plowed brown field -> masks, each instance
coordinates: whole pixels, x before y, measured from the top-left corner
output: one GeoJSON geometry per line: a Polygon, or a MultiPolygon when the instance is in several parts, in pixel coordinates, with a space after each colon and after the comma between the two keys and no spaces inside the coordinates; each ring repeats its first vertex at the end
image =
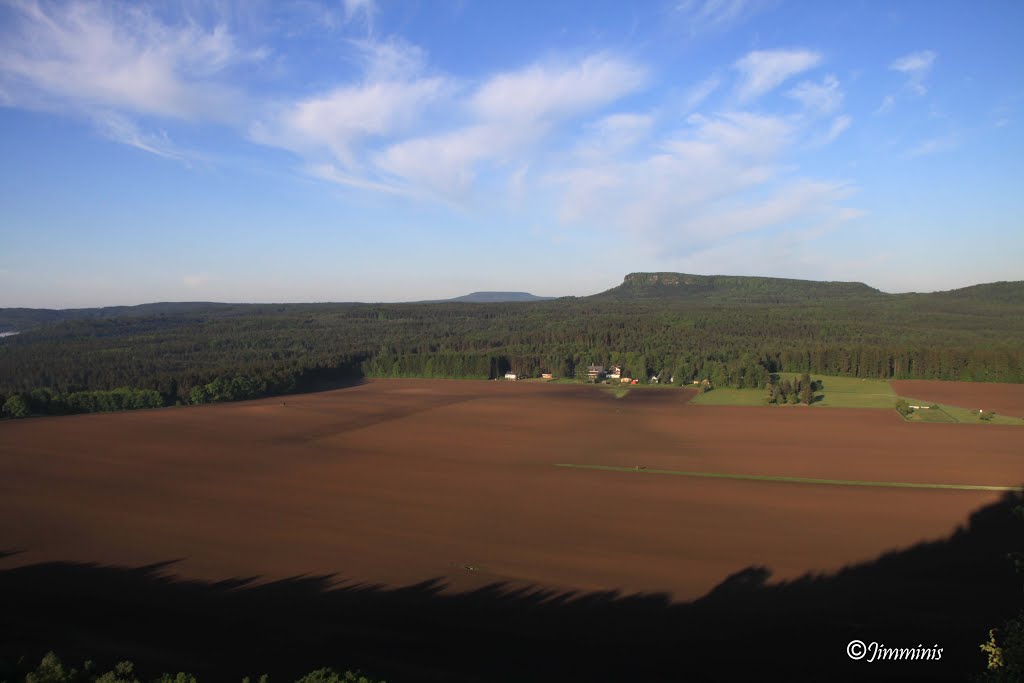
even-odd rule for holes
{"type": "Polygon", "coordinates": [[[592,387],[437,380],[377,380],[345,390],[226,405],[13,421],[0,424],[0,549],[22,551],[0,560],[0,568],[57,560],[134,566],[177,559],[170,572],[207,580],[257,576],[268,579],[311,573],[335,573],[340,580],[402,585],[438,576],[458,590],[502,580],[583,589],[666,590],[683,600],[704,594],[727,576],[753,565],[770,567],[776,579],[832,570],[925,540],[948,536],[973,511],[1000,498],[996,492],[894,489],[737,481],[556,468],[553,463],[598,464],[709,472],[877,481],[1018,485],[1024,478],[1024,431],[1010,427],[907,424],[894,411],[785,408],[729,408],[687,405],[688,390],[637,390],[621,400],[592,387]]]}
{"type": "Polygon", "coordinates": [[[956,382],[932,380],[893,380],[891,384],[898,395],[976,410],[993,411],[999,414],[1016,417],[1024,417],[1024,384],[987,383],[975,382],[956,382]]]}

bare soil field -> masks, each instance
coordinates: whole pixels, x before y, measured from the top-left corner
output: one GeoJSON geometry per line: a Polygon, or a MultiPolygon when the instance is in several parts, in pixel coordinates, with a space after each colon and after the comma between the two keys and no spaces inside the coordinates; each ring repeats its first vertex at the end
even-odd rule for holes
{"type": "MultiPolygon", "coordinates": [[[[973,512],[1000,504],[999,492],[875,488],[710,479],[554,467],[556,463],[847,480],[1016,486],[1024,480],[1024,432],[1008,426],[908,425],[894,411],[737,408],[689,405],[689,390],[635,391],[620,399],[593,387],[469,381],[376,380],[344,390],[233,404],[0,422],[0,576],[16,577],[52,562],[132,568],[161,563],[159,573],[180,580],[274,582],[304,576],[328,577],[324,586],[409,586],[429,580],[444,596],[489,590],[617,591],[624,595],[660,593],[669,601],[710,600],[753,578],[752,587],[836,572],[924,542],[947,543],[973,512]]],[[[985,567],[981,551],[973,550],[965,572],[985,567]]],[[[66,577],[46,585],[73,585],[66,577]]],[[[1005,563],[1001,549],[990,562],[1005,563]]]]}
{"type": "Polygon", "coordinates": [[[999,414],[1017,417],[1024,417],[1024,384],[940,381],[936,380],[893,380],[891,383],[898,395],[976,410],[994,411],[999,414]]]}
{"type": "Polygon", "coordinates": [[[0,547],[22,549],[7,563],[67,560],[133,565],[182,558],[173,570],[183,576],[216,580],[242,575],[272,579],[308,573],[335,573],[347,580],[404,584],[439,576],[457,590],[499,580],[572,588],[670,591],[678,600],[699,597],[732,573],[751,565],[768,565],[779,579],[832,569],[953,530],[973,509],[1000,496],[994,493],[803,486],[558,469],[555,462],[727,473],[875,481],[1015,485],[1024,479],[1024,440],[1018,432],[994,427],[982,433],[953,425],[916,429],[892,413],[838,410],[827,413],[686,405],[689,391],[635,392],[620,400],[592,388],[456,381],[382,380],[339,391],[227,405],[0,423],[0,547]]]}

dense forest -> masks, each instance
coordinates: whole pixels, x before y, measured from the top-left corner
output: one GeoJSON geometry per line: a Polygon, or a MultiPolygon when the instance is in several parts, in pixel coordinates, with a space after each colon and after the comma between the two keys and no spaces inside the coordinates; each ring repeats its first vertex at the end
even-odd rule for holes
{"type": "Polygon", "coordinates": [[[707,377],[715,386],[764,387],[773,372],[790,372],[863,377],[1024,382],[1024,282],[997,283],[929,294],[886,294],[859,283],[814,282],[768,278],[699,276],[671,273],[643,273],[628,275],[622,285],[595,296],[530,302],[385,304],[247,304],[181,303],[67,311],[0,309],[0,331],[20,332],[0,339],[0,403],[7,415],[84,412],[232,400],[326,388],[361,376],[398,377],[496,378],[511,370],[530,377],[547,372],[570,378],[590,364],[621,364],[625,375],[643,379],[656,374],[682,384],[707,377]]]}

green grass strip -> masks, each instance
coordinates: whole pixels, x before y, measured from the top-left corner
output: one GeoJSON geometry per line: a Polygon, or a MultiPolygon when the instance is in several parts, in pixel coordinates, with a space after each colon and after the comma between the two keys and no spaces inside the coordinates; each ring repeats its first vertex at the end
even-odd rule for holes
{"type": "Polygon", "coordinates": [[[778,483],[827,485],[927,489],[938,489],[1005,492],[1024,492],[1023,487],[954,484],[911,483],[905,482],[881,482],[823,479],[786,476],[730,474],[725,473],[693,472],[615,466],[557,463],[556,467],[635,473],[640,474],[658,474],[705,478],[771,482],[778,483]]]}

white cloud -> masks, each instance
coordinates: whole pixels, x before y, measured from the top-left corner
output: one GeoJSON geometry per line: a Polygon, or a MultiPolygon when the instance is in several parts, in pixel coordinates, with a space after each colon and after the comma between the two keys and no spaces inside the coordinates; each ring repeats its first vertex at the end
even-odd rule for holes
{"type": "Polygon", "coordinates": [[[768,3],[763,0],[682,0],[675,5],[675,11],[684,17],[689,24],[691,33],[695,34],[711,30],[723,29],[753,15],[765,7],[768,3]]]}
{"type": "Polygon", "coordinates": [[[368,33],[373,33],[373,28],[374,18],[378,10],[377,6],[374,0],[343,0],[344,13],[346,22],[362,21],[365,25],[368,33]]]}
{"type": "MultiPolygon", "coordinates": [[[[488,77],[474,89],[441,76],[416,76],[424,71],[425,54],[402,42],[367,41],[354,45],[365,57],[366,78],[362,83],[342,86],[281,106],[249,130],[253,140],[294,151],[304,157],[316,176],[355,187],[417,194],[425,190],[440,198],[463,200],[477,178],[481,165],[526,164],[533,145],[565,121],[596,111],[644,85],[647,71],[631,63],[605,54],[588,56],[577,62],[559,66],[538,64],[488,77]],[[447,114],[444,118],[430,116],[430,111],[447,114]]],[[[633,119],[611,117],[604,124],[624,126],[633,119]]]]}
{"type": "Polygon", "coordinates": [[[364,39],[351,41],[350,45],[355,48],[362,64],[366,79],[371,82],[382,80],[405,80],[417,77],[423,70],[427,55],[421,48],[399,38],[392,37],[385,40],[364,39]]]}
{"type": "Polygon", "coordinates": [[[654,123],[654,117],[647,114],[619,113],[607,116],[587,126],[585,134],[576,149],[576,154],[585,159],[600,159],[621,154],[634,147],[649,136],[654,123]]]}
{"type": "MultiPolygon", "coordinates": [[[[486,80],[464,100],[464,110],[470,119],[465,125],[443,132],[400,140],[372,156],[373,165],[381,172],[404,183],[428,188],[438,196],[463,201],[476,180],[481,164],[508,165],[528,156],[533,145],[550,133],[560,122],[600,108],[641,87],[647,75],[644,70],[629,63],[606,55],[595,55],[566,66],[535,65],[516,71],[498,74],[486,80]]],[[[641,118],[608,117],[602,123],[608,135],[622,138],[627,127],[642,126],[641,118]]]]}
{"type": "Polygon", "coordinates": [[[616,100],[640,88],[647,78],[645,69],[609,55],[596,55],[585,58],[578,64],[560,67],[537,65],[518,71],[498,75],[485,82],[471,99],[470,106],[477,116],[490,121],[524,122],[565,118],[591,110],[616,100]]]}
{"type": "Polygon", "coordinates": [[[690,127],[656,143],[648,156],[635,160],[622,160],[570,168],[550,175],[547,182],[561,190],[563,196],[559,213],[563,222],[602,225],[614,230],[653,232],[680,225],[681,216],[692,215],[704,205],[761,184],[775,176],[774,157],[788,142],[792,133],[792,126],[784,119],[737,112],[714,117],[690,116],[690,127]]]}
{"type": "Polygon", "coordinates": [[[684,112],[689,112],[695,109],[709,97],[720,86],[721,82],[719,78],[715,76],[711,76],[698,83],[689,90],[685,96],[683,108],[684,112]]]}
{"type": "MultiPolygon", "coordinates": [[[[794,169],[786,160],[787,152],[800,143],[806,121],[801,117],[768,116],[746,112],[729,112],[712,116],[692,115],[685,128],[651,142],[644,157],[630,150],[630,157],[586,158],[578,164],[547,174],[546,181],[558,202],[558,216],[563,225],[585,227],[614,237],[627,235],[635,248],[648,251],[646,256],[664,261],[725,240],[739,239],[748,234],[752,240],[767,231],[835,225],[860,215],[859,211],[843,204],[857,189],[848,183],[793,176],[794,169]]],[[[850,125],[851,119],[841,115],[833,120],[828,134],[834,138],[850,125]]],[[[807,232],[807,241],[816,236],[807,232]]]]}
{"type": "Polygon", "coordinates": [[[413,196],[417,194],[409,189],[386,183],[374,181],[355,174],[349,173],[340,169],[336,165],[329,163],[313,164],[306,167],[306,171],[309,176],[351,188],[398,195],[404,194],[413,196]]]}
{"type": "Polygon", "coordinates": [[[286,148],[306,155],[317,156],[320,150],[328,150],[334,158],[349,166],[356,165],[356,146],[367,138],[388,136],[407,129],[414,124],[425,107],[440,98],[448,83],[440,78],[424,78],[412,81],[391,81],[345,86],[286,105],[270,122],[261,122],[254,125],[250,132],[253,139],[261,143],[286,148]]]}
{"type": "Polygon", "coordinates": [[[847,115],[842,115],[833,119],[832,123],[824,139],[824,143],[826,144],[830,143],[836,139],[849,128],[853,120],[851,116],[847,115]]]}
{"type": "Polygon", "coordinates": [[[956,140],[955,136],[950,135],[927,139],[919,143],[911,148],[904,154],[904,158],[912,159],[933,154],[951,149],[956,146],[956,140]]]}
{"type": "Polygon", "coordinates": [[[804,108],[818,115],[826,115],[832,113],[841,107],[844,98],[844,94],[836,77],[830,74],[819,83],[811,81],[803,81],[788,92],[789,96],[802,104],[804,108]]]}
{"type": "Polygon", "coordinates": [[[741,101],[749,101],[757,98],[776,88],[789,78],[817,66],[821,61],[821,55],[808,50],[770,50],[750,52],[734,64],[734,68],[740,73],[741,80],[737,89],[737,95],[741,101]]]}
{"type": "Polygon", "coordinates": [[[440,135],[416,138],[396,143],[373,157],[375,167],[414,186],[426,187],[441,197],[463,199],[476,177],[476,166],[485,160],[500,161],[513,150],[531,142],[538,133],[535,129],[496,125],[478,124],[440,135]]]}
{"type": "Polygon", "coordinates": [[[745,203],[719,211],[711,212],[685,222],[686,229],[697,235],[713,234],[718,237],[753,231],[778,225],[811,212],[829,212],[832,202],[848,198],[852,189],[844,184],[805,180],[799,180],[784,186],[766,198],[745,203]]]}
{"type": "Polygon", "coordinates": [[[181,149],[171,141],[166,132],[151,133],[143,132],[135,122],[114,112],[99,112],[93,116],[93,120],[101,134],[113,141],[133,147],[162,157],[179,161],[184,161],[197,155],[181,149]]]}
{"type": "Polygon", "coordinates": [[[890,69],[904,74],[908,77],[907,87],[913,92],[919,95],[926,95],[927,89],[924,83],[937,57],[936,52],[929,50],[925,50],[908,54],[890,63],[890,69]]]}
{"type": "Polygon", "coordinates": [[[895,97],[892,95],[886,95],[883,99],[879,106],[874,113],[877,115],[888,113],[891,110],[895,103],[895,97]]]}
{"type": "Polygon", "coordinates": [[[146,9],[132,5],[75,2],[60,6],[28,1],[12,5],[14,19],[0,34],[0,80],[12,101],[29,106],[84,112],[101,109],[184,119],[234,120],[241,114],[243,95],[221,78],[233,65],[263,59],[263,51],[242,49],[225,25],[204,27],[190,21],[173,25],[161,21],[146,9]]]}

